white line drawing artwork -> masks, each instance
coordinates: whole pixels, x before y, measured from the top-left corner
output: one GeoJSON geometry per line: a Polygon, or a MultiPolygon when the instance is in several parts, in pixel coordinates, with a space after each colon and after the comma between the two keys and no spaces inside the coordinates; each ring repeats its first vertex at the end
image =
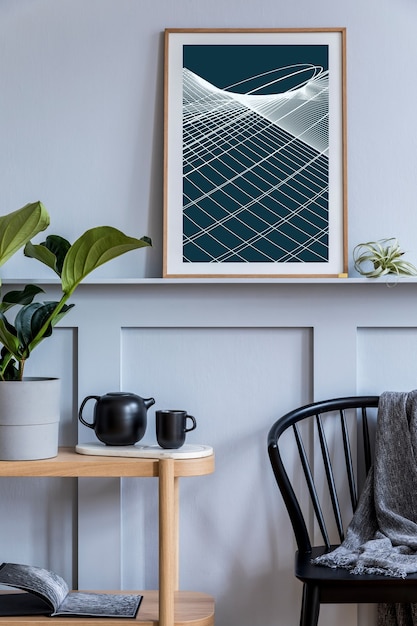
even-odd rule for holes
{"type": "Polygon", "coordinates": [[[187,68],[183,69],[183,260],[187,263],[263,263],[267,262],[326,263],[329,257],[329,72],[318,64],[296,63],[260,73],[225,88],[219,88],[187,68]],[[296,83],[289,89],[283,92],[280,85],[290,77],[296,83]]]}

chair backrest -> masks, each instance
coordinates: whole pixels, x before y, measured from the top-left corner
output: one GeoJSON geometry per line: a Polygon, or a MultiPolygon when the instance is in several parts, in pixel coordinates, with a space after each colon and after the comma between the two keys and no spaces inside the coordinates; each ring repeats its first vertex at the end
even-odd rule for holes
{"type": "Polygon", "coordinates": [[[301,407],[286,414],[275,422],[268,433],[268,452],[273,471],[291,520],[299,551],[303,553],[311,553],[312,542],[306,521],[300,503],[285,466],[284,457],[288,455],[288,437],[283,438],[284,433],[290,428],[295,439],[295,445],[303,472],[296,472],[298,483],[300,474],[304,476],[310,497],[313,511],[325,545],[329,548],[333,542],[330,541],[329,524],[336,527],[340,542],[343,541],[345,531],[338,492],[345,487],[347,481],[348,489],[344,489],[344,493],[349,492],[352,512],[356,509],[358,498],[358,484],[357,471],[354,465],[357,450],[352,450],[352,445],[357,445],[356,440],[362,440],[364,465],[367,474],[371,465],[371,446],[369,428],[368,409],[378,407],[379,396],[359,396],[339,398],[314,403],[301,407]],[[334,469],[336,463],[338,471],[343,467],[344,481],[338,474],[336,480],[334,469]],[[362,436],[352,438],[352,428],[360,428],[362,436]],[[323,507],[324,484],[326,486],[328,505],[323,507]],[[315,481],[315,473],[320,475],[319,489],[315,481]],[[322,473],[317,471],[316,467],[323,467],[322,473]],[[326,478],[323,484],[323,473],[326,478]]]}

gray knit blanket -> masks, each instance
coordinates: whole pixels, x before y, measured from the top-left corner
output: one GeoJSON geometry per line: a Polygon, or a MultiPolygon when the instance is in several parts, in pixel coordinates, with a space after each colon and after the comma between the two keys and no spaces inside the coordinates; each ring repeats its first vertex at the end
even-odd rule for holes
{"type": "MultiPolygon", "coordinates": [[[[342,544],[332,552],[317,558],[313,562],[320,565],[346,568],[353,574],[365,573],[404,577],[417,571],[417,389],[409,393],[397,392],[384,392],[379,401],[373,466],[368,475],[357,508],[342,544]]],[[[378,606],[378,626],[417,626],[417,605],[383,605],[378,606]]]]}

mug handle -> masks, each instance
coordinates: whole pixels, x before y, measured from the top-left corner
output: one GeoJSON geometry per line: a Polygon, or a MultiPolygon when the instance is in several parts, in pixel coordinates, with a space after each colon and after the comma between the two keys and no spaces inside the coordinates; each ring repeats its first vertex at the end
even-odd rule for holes
{"type": "Polygon", "coordinates": [[[91,424],[85,421],[83,417],[82,416],[82,412],[84,407],[88,400],[93,399],[97,401],[99,400],[100,396],[90,395],[92,396],[87,396],[83,401],[80,407],[78,416],[81,423],[90,428],[94,428],[95,426],[95,421],[91,424]]]}
{"type": "Polygon", "coordinates": [[[185,432],[189,432],[195,429],[196,429],[197,425],[195,417],[191,415],[187,414],[186,417],[186,421],[188,418],[191,419],[193,424],[191,428],[185,428],[185,432]]]}

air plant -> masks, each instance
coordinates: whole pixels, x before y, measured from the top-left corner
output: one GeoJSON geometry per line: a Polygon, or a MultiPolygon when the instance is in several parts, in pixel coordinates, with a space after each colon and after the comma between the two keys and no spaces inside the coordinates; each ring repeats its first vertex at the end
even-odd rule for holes
{"type": "Polygon", "coordinates": [[[402,251],[396,238],[388,238],[375,241],[361,243],[356,246],[353,251],[354,269],[362,275],[369,278],[375,278],[391,274],[399,276],[412,276],[417,274],[417,268],[411,263],[402,259],[405,251],[402,251]]]}

